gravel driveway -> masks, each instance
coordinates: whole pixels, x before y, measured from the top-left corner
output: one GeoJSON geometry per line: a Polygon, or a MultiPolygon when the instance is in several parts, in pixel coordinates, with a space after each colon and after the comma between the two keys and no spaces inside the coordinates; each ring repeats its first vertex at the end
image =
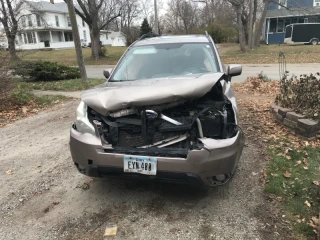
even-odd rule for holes
{"type": "Polygon", "coordinates": [[[70,125],[73,122],[78,101],[71,101],[20,121],[0,129],[0,208],[0,239],[33,239],[103,239],[104,229],[109,226],[118,226],[117,236],[111,239],[277,239],[288,239],[275,223],[273,208],[263,194],[263,187],[260,180],[265,162],[261,155],[259,143],[248,140],[237,173],[231,182],[225,186],[211,189],[207,193],[185,186],[144,182],[135,182],[118,179],[91,179],[78,173],[72,163],[68,146],[70,125]],[[280,236],[273,233],[279,232],[280,236]]]}

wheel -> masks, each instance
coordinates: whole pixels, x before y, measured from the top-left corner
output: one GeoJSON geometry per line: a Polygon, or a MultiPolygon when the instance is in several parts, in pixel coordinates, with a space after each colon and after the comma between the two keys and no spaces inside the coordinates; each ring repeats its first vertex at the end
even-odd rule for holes
{"type": "Polygon", "coordinates": [[[312,44],[310,45],[317,45],[319,41],[317,39],[313,39],[310,43],[312,44]]]}

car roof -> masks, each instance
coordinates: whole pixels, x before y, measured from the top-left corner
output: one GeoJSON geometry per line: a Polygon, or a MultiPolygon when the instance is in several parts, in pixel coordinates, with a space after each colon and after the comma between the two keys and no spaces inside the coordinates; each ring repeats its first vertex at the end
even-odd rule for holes
{"type": "Polygon", "coordinates": [[[136,41],[133,45],[134,46],[140,46],[157,44],[170,43],[189,43],[200,42],[207,43],[209,42],[208,38],[204,35],[183,35],[173,36],[169,35],[171,36],[163,36],[148,38],[144,38],[146,39],[136,41]]]}

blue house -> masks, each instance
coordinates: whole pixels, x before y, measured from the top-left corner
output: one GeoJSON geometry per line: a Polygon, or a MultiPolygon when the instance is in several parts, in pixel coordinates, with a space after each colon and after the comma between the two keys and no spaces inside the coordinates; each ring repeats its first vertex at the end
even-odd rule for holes
{"type": "Polygon", "coordinates": [[[274,0],[270,2],[266,18],[263,37],[267,44],[278,44],[284,43],[285,33],[285,27],[290,24],[295,23],[320,23],[320,0],[274,0]]]}

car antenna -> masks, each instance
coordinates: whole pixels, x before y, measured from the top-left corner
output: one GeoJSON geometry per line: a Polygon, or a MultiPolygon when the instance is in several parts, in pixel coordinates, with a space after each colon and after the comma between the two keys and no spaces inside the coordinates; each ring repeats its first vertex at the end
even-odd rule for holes
{"type": "Polygon", "coordinates": [[[206,30],[205,33],[205,34],[208,40],[210,41],[210,36],[206,30]]]}

